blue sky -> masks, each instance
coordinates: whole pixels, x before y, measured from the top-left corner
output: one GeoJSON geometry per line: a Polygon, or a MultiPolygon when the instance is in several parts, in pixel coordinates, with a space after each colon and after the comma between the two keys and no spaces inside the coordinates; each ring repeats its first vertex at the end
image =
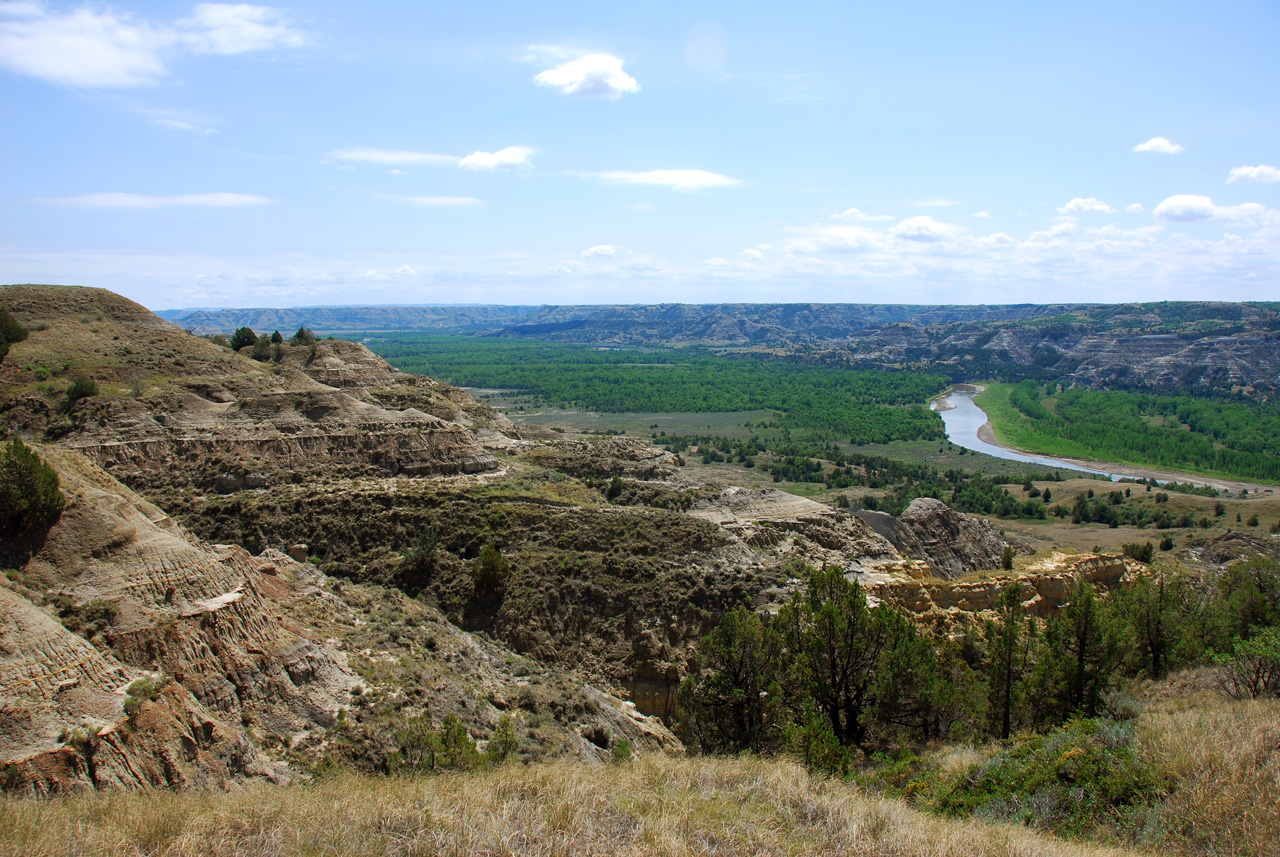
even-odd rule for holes
{"type": "Polygon", "coordinates": [[[108,287],[152,307],[397,303],[619,303],[753,301],[976,303],[1205,299],[1280,299],[1280,6],[1274,2],[680,4],[380,3],[271,6],[155,2],[83,5],[0,0],[0,281],[70,283],[108,287]]]}

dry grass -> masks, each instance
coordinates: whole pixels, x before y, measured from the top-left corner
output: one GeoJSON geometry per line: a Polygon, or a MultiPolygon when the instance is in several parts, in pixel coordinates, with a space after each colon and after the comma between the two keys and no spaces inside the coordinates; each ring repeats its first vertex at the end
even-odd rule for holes
{"type": "Polygon", "coordinates": [[[1120,855],[1126,852],[1044,838],[1020,828],[955,822],[922,815],[900,803],[867,797],[847,785],[815,778],[793,763],[755,760],[654,760],[606,768],[567,763],[506,767],[492,772],[414,779],[381,779],[346,776],[305,787],[249,789],[234,793],[85,795],[43,802],[9,799],[0,801],[0,854],[124,857],[147,855],[222,857],[226,855],[714,855],[912,855],[980,857],[1120,855]]]}
{"type": "Polygon", "coordinates": [[[1189,854],[1222,855],[1280,855],[1280,700],[1232,701],[1210,691],[1192,691],[1158,697],[1140,720],[1139,740],[1145,754],[1168,772],[1176,786],[1161,808],[1161,820],[1167,832],[1167,846],[1189,854]]]}

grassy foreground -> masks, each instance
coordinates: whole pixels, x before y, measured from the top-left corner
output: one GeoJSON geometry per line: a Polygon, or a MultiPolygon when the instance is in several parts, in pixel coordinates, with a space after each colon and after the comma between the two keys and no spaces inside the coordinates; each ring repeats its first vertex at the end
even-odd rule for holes
{"type": "Polygon", "coordinates": [[[1120,855],[1122,851],[1049,839],[1018,827],[952,821],[929,816],[896,801],[869,797],[849,785],[811,776],[800,766],[782,760],[705,759],[649,760],[621,766],[593,767],[569,762],[528,766],[510,765],[486,772],[407,779],[342,776],[304,787],[260,787],[229,793],[87,795],[49,801],[9,800],[0,801],[0,853],[7,855],[111,855],[188,855],[210,857],[229,855],[660,855],[880,855],[946,857],[1120,855]]]}

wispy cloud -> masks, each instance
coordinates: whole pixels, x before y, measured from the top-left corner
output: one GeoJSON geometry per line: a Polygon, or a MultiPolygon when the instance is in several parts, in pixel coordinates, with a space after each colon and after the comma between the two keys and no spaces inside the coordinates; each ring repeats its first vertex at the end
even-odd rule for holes
{"type": "Polygon", "coordinates": [[[461,207],[480,206],[485,204],[484,200],[462,196],[442,196],[378,194],[380,197],[407,204],[427,206],[461,207]]]}
{"type": "Polygon", "coordinates": [[[369,163],[391,166],[456,166],[472,170],[498,170],[529,167],[534,150],[526,146],[511,146],[495,152],[478,151],[466,156],[461,156],[406,150],[397,150],[362,147],[335,150],[327,155],[329,159],[346,162],[369,163]]]}
{"type": "Polygon", "coordinates": [[[581,255],[585,257],[611,257],[616,254],[617,248],[611,245],[601,244],[592,247],[582,251],[581,255]]]}
{"type": "Polygon", "coordinates": [[[1132,151],[1140,153],[1150,153],[1177,154],[1185,151],[1184,147],[1179,144],[1175,143],[1164,137],[1153,137],[1147,141],[1134,146],[1132,151]]]}
{"type": "Polygon", "coordinates": [[[652,185],[669,187],[679,192],[692,193],[708,188],[731,187],[743,184],[743,180],[708,171],[695,169],[678,169],[672,170],[629,171],[608,171],[579,173],[582,177],[594,178],[607,184],[652,185]]]}
{"type": "Polygon", "coordinates": [[[332,151],[328,156],[334,160],[371,163],[386,165],[457,165],[462,160],[458,156],[403,150],[392,150],[372,148],[350,148],[332,151]]]}
{"type": "Polygon", "coordinates": [[[105,208],[148,209],[181,206],[214,207],[232,207],[267,204],[273,201],[269,197],[255,195],[224,192],[161,196],[114,192],[60,197],[45,197],[35,198],[30,201],[42,204],[75,207],[105,208]]]}
{"type": "Polygon", "coordinates": [[[555,66],[536,75],[533,81],[539,85],[550,87],[570,96],[618,99],[624,94],[638,93],[640,87],[635,78],[623,71],[623,61],[617,57],[602,53],[594,53],[555,66]]]}
{"type": "Polygon", "coordinates": [[[169,25],[151,23],[126,12],[84,6],[65,13],[48,12],[39,2],[4,3],[0,10],[0,65],[20,74],[41,78],[53,83],[82,88],[126,88],[153,84],[169,76],[164,57],[179,53],[234,54],[304,46],[310,35],[292,26],[277,9],[245,4],[201,3],[194,8],[192,16],[169,25]]]}
{"type": "Polygon", "coordinates": [[[1228,183],[1253,182],[1269,183],[1280,182],[1280,168],[1270,165],[1263,164],[1255,166],[1242,166],[1231,169],[1227,178],[1228,183]]]}
{"type": "Polygon", "coordinates": [[[890,221],[895,219],[890,215],[872,215],[855,208],[851,208],[831,216],[836,219],[848,222],[859,222],[890,221]]]}

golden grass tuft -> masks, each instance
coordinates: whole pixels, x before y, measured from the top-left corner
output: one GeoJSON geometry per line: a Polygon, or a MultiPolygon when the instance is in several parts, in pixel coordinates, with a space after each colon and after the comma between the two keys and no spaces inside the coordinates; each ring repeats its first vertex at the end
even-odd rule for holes
{"type": "Polygon", "coordinates": [[[89,794],[45,801],[6,799],[0,802],[0,854],[57,857],[160,857],[284,857],[308,855],[557,855],[893,855],[897,857],[1097,857],[1127,852],[1046,838],[1017,827],[958,822],[925,816],[901,803],[869,797],[848,785],[814,777],[792,762],[748,759],[649,759],[624,766],[600,767],[567,762],[505,767],[478,773],[395,779],[343,776],[307,786],[250,788],[230,793],[89,794]]]}
{"type": "Polygon", "coordinates": [[[1139,722],[1139,741],[1145,755],[1156,765],[1167,771],[1175,789],[1162,803],[1161,819],[1166,831],[1166,846],[1186,853],[1229,856],[1280,854],[1280,700],[1232,701],[1212,691],[1202,691],[1156,698],[1139,722]]]}

